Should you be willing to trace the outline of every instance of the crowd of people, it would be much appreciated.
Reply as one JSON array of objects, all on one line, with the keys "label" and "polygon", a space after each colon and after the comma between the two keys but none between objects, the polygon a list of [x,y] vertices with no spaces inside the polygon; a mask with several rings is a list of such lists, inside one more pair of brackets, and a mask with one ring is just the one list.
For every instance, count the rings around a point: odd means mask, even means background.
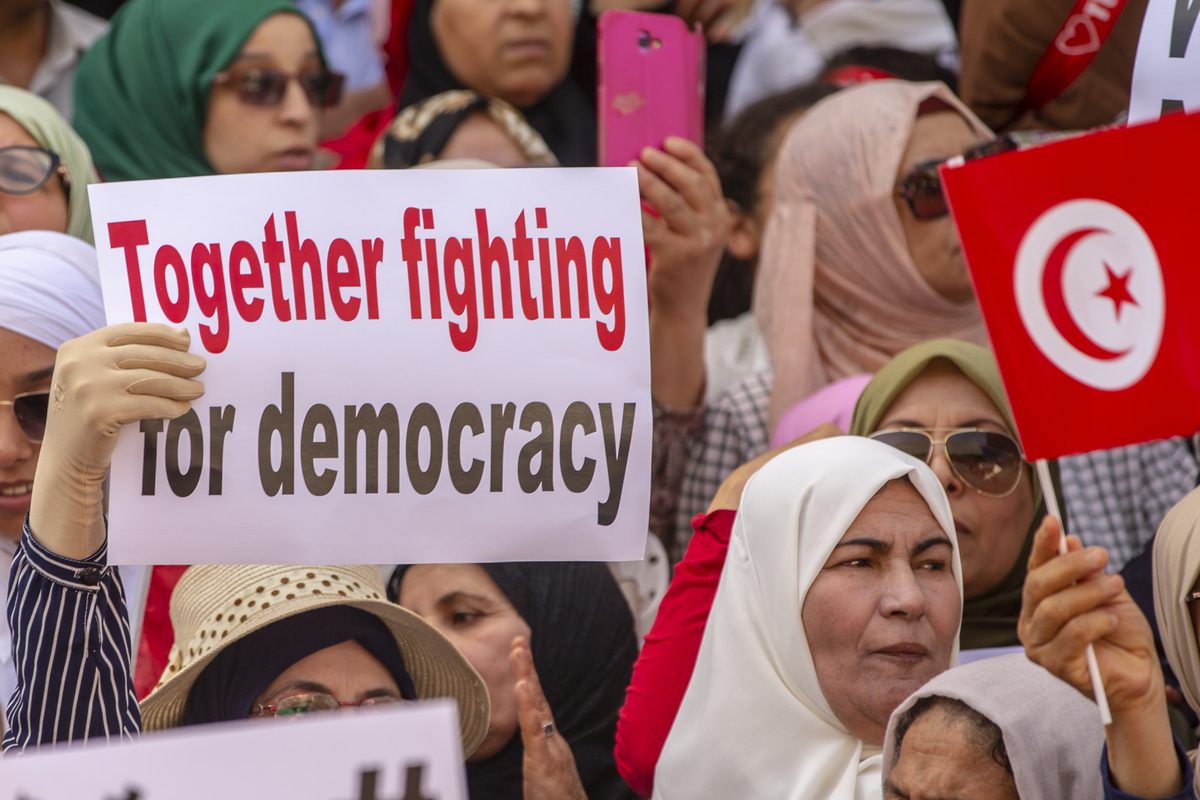
[{"label": "crowd of people", "polygon": [[[1123,4],[1120,20],[1078,78],[1033,98],[1028,79],[1072,12],[1073,0],[374,0],[140,0],[72,5],[64,0],[0,0],[0,598],[0,702],[5,756],[69,741],[131,739],[157,729],[448,697],[456,703],[470,797],[508,799],[1020,800],[1200,798],[1196,764],[1200,707],[1200,439],[1184,437],[1058,459],[1044,484],[1025,455],[936,168],[949,158],[982,159],[1123,122],[1143,1]],[[105,483],[121,426],[183,415],[204,392],[205,363],[186,330],[151,323],[105,324],[87,188],[91,183],[263,172],[451,165],[502,168],[597,165],[597,17],[616,8],[677,15],[706,35],[707,142],[650,141],[635,162],[646,246],[653,433],[647,560],[670,564],[666,593],[624,584],[629,564],[565,563],[216,566],[109,568]],[[140,653],[141,630],[167,628],[170,652]],[[1090,651],[1113,719],[1105,726],[1094,696]],[[1060,499],[1065,519],[1047,515],[1048,496]]]}]

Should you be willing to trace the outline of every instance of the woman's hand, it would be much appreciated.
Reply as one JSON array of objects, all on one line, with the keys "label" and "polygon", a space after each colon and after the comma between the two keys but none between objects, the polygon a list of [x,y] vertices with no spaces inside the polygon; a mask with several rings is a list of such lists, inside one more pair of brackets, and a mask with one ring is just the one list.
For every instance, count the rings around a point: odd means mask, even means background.
[{"label": "woman's hand", "polygon": [[1093,644],[1112,712],[1164,701],[1163,681],[1150,626],[1126,589],[1121,576],[1103,574],[1109,558],[1101,547],[1084,548],[1077,537],[1067,537],[1068,554],[1059,556],[1058,546],[1062,526],[1055,518],[1047,516],[1036,534],[1028,565],[1018,632],[1029,658],[1090,697],[1092,693],[1086,658],[1086,647]]},{"label": "woman's hand", "polygon": [[713,283],[734,222],[724,198],[716,170],[700,149],[689,141],[668,137],[662,151],[647,147],[636,164],[641,197],[658,215],[642,210],[644,240],[650,252],[649,276],[652,397],[667,408],[679,410],[695,407],[701,400],[705,383],[703,351],[707,320],[707,309]]},{"label": "woman's hand", "polygon": [[1028,565],[1017,632],[1029,658],[1091,698],[1092,690],[1086,655],[1088,645],[1093,646],[1114,722],[1106,731],[1110,776],[1118,789],[1139,797],[1164,797],[1180,790],[1182,781],[1167,712],[1163,678],[1150,626],[1126,589],[1121,576],[1103,574],[1109,557],[1101,547],[1084,548],[1077,537],[1067,537],[1067,555],[1058,554],[1062,527],[1057,519],[1047,516],[1036,534]]},{"label": "woman's hand", "polygon": [[570,747],[555,726],[551,709],[542,691],[527,640],[523,636],[513,640],[510,652],[510,663],[516,682],[515,688],[518,705],[519,726],[524,748],[524,761],[523,770],[524,800],[587,800]]},{"label": "woman's hand", "polygon": [[41,447],[31,503],[30,526],[43,546],[64,557],[81,559],[91,555],[103,544],[102,488],[121,425],[145,419],[175,418],[187,412],[192,401],[203,394],[203,384],[193,379],[205,369],[205,358],[187,352],[191,340],[187,331],[150,323],[131,323],[106,327],[65,343],[58,351],[52,383],[46,434]]}]

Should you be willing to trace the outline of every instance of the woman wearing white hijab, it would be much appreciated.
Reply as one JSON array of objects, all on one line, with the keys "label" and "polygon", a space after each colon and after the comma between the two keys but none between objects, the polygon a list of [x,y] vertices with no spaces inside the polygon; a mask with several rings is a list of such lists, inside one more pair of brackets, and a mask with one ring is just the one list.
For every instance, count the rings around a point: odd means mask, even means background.
[{"label": "woman wearing white hijab", "polygon": [[771,460],[747,482],[734,526],[730,547],[693,676],[657,767],[653,797],[665,800],[705,797],[783,800],[878,800],[881,789],[881,748],[889,715],[909,694],[955,662],[962,600],[961,573],[951,511],[939,481],[926,465],[878,442],[858,437],[837,437],[796,447]]},{"label": "woman wearing white hijab", "polygon": [[[45,419],[55,352],[65,342],[103,326],[105,321],[95,249],[79,239],[60,233],[44,231],[27,231],[0,236],[0,608],[6,602],[10,566],[28,508]],[[0,615],[0,710],[8,701],[15,686],[9,627],[5,615]]]},{"label": "woman wearing white hijab", "polygon": [[925,797],[986,798],[990,800],[1100,800],[1104,795],[1099,767],[1105,732],[1096,704],[1027,659],[1021,652],[957,667],[938,675],[904,702],[891,716],[884,751],[885,796],[888,800]]}]

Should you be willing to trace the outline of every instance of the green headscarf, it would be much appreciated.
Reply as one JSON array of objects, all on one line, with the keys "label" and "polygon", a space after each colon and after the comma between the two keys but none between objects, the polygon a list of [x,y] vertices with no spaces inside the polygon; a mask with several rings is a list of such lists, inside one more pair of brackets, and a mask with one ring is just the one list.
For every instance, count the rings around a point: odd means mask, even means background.
[{"label": "green headscarf", "polygon": [[[904,350],[884,366],[865,388],[856,405],[850,429],[852,435],[868,435],[875,432],[888,409],[900,393],[937,360],[947,360],[984,392],[1002,416],[1009,431],[1015,436],[1017,430],[995,359],[989,351],[974,344],[952,339],[935,339]],[[1045,513],[1040,487],[1034,473],[1030,470],[1035,512],[1016,563],[998,586],[986,594],[964,602],[960,645],[963,650],[1018,645],[1017,626],[1021,605],[1021,594],[1034,533]],[[1052,462],[1051,471],[1057,483],[1057,467]]]},{"label": "green headscarf", "polygon": [[57,154],[66,170],[69,180],[67,233],[90,244],[94,244],[87,186],[98,180],[91,155],[83,140],[51,104],[36,94],[11,86],[0,84],[0,112],[11,116],[43,148]]},{"label": "green headscarf", "polygon": [[203,132],[213,78],[230,64],[259,24],[271,15],[282,12],[303,15],[291,0],[131,0],[116,13],[108,31],[91,46],[78,65],[74,86],[75,126],[92,151],[101,176],[110,181],[210,175],[214,171],[203,150]]}]

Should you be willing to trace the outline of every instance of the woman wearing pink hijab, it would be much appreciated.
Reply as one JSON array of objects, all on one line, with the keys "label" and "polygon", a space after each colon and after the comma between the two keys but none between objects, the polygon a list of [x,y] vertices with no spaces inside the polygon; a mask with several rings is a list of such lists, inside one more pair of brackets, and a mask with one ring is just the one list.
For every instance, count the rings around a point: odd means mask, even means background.
[{"label": "woman wearing pink hijab", "polygon": [[789,408],[831,382],[857,374],[875,372],[896,353],[930,338],[949,337],[986,345],[987,338],[953,223],[947,212],[935,169],[940,162],[959,155],[975,157],[992,133],[942,84],[880,80],[847,89],[819,102],[796,123],[784,141],[775,168],[775,201],[767,227],[756,283],[754,309],[771,357],[772,371],[749,376],[707,409],[701,441],[692,449],[683,481],[676,523],[676,544],[685,545],[693,515],[703,510],[726,474],[768,448],[769,433]]}]

